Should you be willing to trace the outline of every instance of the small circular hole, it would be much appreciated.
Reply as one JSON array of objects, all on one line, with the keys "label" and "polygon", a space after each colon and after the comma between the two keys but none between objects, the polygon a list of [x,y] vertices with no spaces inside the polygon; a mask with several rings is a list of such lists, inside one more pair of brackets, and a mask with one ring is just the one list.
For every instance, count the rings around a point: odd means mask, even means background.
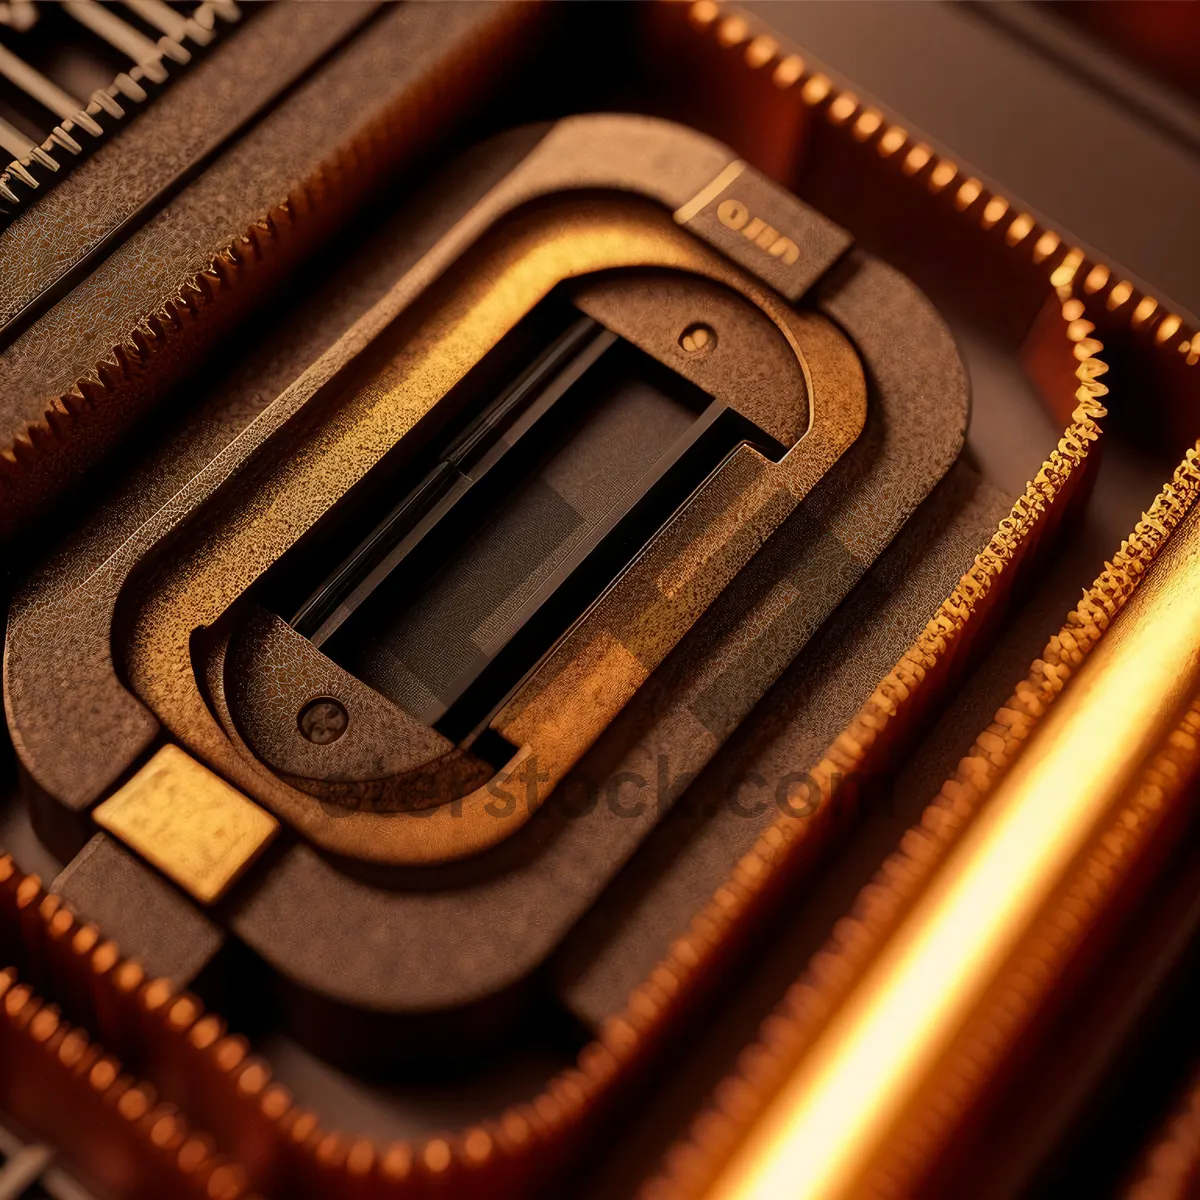
[{"label": "small circular hole", "polygon": [[694,323],[686,328],[679,338],[679,344],[684,351],[690,354],[694,354],[711,351],[717,345],[717,336],[714,330],[709,325],[701,323]]},{"label": "small circular hole", "polygon": [[348,715],[343,705],[335,699],[325,697],[312,700],[298,714],[298,726],[304,737],[315,744],[322,745],[334,742],[342,736],[348,726]]}]

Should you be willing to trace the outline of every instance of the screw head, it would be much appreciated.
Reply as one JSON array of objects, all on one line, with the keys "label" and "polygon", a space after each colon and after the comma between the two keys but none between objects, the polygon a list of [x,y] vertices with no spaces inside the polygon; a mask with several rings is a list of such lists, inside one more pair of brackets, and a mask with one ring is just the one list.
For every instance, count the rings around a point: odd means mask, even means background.
[{"label": "screw head", "polygon": [[686,353],[693,354],[710,351],[717,344],[717,335],[711,327],[702,323],[694,323],[686,328],[679,338],[679,344]]},{"label": "screw head", "polygon": [[339,701],[329,698],[317,698],[305,705],[298,715],[298,726],[304,737],[315,744],[324,745],[338,740],[344,733],[348,725],[348,715],[345,708]]}]

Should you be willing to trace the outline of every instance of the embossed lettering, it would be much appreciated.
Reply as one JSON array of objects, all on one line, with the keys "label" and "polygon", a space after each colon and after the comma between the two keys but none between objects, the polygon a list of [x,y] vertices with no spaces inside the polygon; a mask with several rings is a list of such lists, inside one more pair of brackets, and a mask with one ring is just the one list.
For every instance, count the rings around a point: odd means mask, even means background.
[{"label": "embossed lettering", "polygon": [[726,227],[738,232],[775,258],[790,266],[798,262],[800,251],[796,243],[765,222],[761,217],[751,215],[747,206],[739,200],[730,198],[721,202],[717,209],[718,218]]}]

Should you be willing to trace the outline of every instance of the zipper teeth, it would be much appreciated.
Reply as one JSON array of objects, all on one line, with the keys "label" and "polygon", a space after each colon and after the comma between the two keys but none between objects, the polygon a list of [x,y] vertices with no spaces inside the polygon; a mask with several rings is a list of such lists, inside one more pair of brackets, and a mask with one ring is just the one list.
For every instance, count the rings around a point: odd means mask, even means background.
[{"label": "zipper teeth", "polygon": [[[33,1103],[27,1119],[40,1125],[47,1117],[37,1097],[54,1088],[55,1108],[72,1112],[72,1123],[90,1121],[105,1126],[110,1141],[137,1160],[136,1175],[151,1172],[156,1183],[168,1187],[172,1196],[237,1200],[247,1196],[246,1172],[239,1164],[215,1152],[212,1137],[191,1127],[173,1104],[159,1102],[154,1087],[131,1076],[103,1046],[64,1018],[57,1005],[46,1003],[11,967],[0,971],[0,1042],[6,1046],[6,1065],[15,1075],[7,1082],[16,1101],[13,1115],[22,1120],[21,1097],[27,1094]],[[119,996],[132,972],[128,964],[114,964],[109,944],[101,943],[94,926],[79,927],[57,904],[57,898],[44,894],[36,877],[21,875],[8,856],[0,856],[0,902],[7,918],[46,926],[45,946],[58,961],[76,954],[75,942],[97,947],[91,983],[96,995]]]},{"label": "zipper teeth", "polygon": [[[599,1041],[583,1050],[578,1069],[561,1072],[529,1103],[512,1106],[495,1118],[454,1133],[378,1147],[369,1139],[325,1130],[314,1112],[295,1104],[289,1089],[272,1081],[272,1067],[197,998],[163,979],[151,979],[94,925],[81,921],[59,897],[44,890],[38,876],[21,874],[8,854],[0,856],[0,943],[6,951],[15,948],[31,980],[62,999],[71,1017],[152,1075],[164,1064],[173,1092],[168,1099],[210,1126],[224,1153],[258,1165],[257,1173],[248,1177],[234,1160],[213,1154],[211,1138],[204,1143],[209,1160],[229,1178],[228,1190],[206,1193],[237,1200],[251,1187],[276,1195],[341,1195],[348,1182],[381,1187],[387,1195],[473,1194],[473,1189],[521,1193],[540,1164],[535,1153],[566,1137],[621,1069],[636,1040],[627,1022],[612,1021]],[[16,976],[0,971],[0,1006],[4,989]],[[141,1086],[152,1102],[156,1094],[149,1084]],[[31,989],[21,987],[22,1006]]]},{"label": "zipper teeth", "polygon": [[385,144],[387,133],[380,122],[363,131],[329,161],[317,167],[308,177],[240,234],[214,253],[205,266],[186,276],[173,297],[139,320],[127,336],[71,387],[50,402],[42,419],[26,423],[7,445],[0,446],[0,489],[37,463],[44,454],[67,440],[87,415],[101,413],[146,379],[166,351],[177,351],[181,342],[205,332],[222,314],[225,300],[259,278],[264,268],[273,265],[283,251],[350,190],[354,178]]},{"label": "zipper teeth", "polygon": [[[774,38],[754,34],[751,20],[710,0],[690,4],[687,20],[781,90],[796,92],[802,103],[880,154],[932,195],[950,195],[959,215],[1041,268],[1058,299],[1079,382],[1071,426],[973,566],[919,637],[811,773],[822,787],[815,821],[776,820],[672,950],[671,960],[712,958],[738,917],[772,880],[795,869],[804,843],[823,839],[839,776],[869,770],[872,748],[905,703],[911,707],[926,676],[950,655],[972,612],[1035,533],[1039,515],[1059,498],[1083,467],[1104,415],[1102,346],[1086,313],[1127,314],[1131,328],[1161,348],[1175,346],[1188,367],[1200,358],[1200,336],[1182,326],[1182,319],[1047,228],[909,134],[793,54],[783,54]],[[1198,442],[1039,659],[906,835],[772,1014],[684,1137],[668,1150],[661,1174],[645,1186],[646,1197],[684,1197],[702,1190],[904,911],[1023,745],[1030,732],[1105,630],[1200,492]]]},{"label": "zipper teeth", "polygon": [[[48,402],[42,415],[0,438],[0,506],[16,501],[29,483],[31,469],[79,435],[82,427],[123,402],[144,403],[177,365],[189,342],[210,336],[233,307],[230,302],[252,284],[266,283],[285,255],[303,249],[304,242],[392,167],[392,147],[403,144],[405,134],[420,135],[421,123],[411,100],[397,103],[366,122],[276,204],[270,207],[241,234],[216,251],[204,266],[186,276],[173,297],[141,318],[123,341],[103,356],[71,387]],[[539,4],[528,4],[515,9],[499,36],[509,36],[533,15]],[[427,80],[419,107],[423,112],[446,79]],[[479,44],[465,54],[472,59],[484,49]],[[476,64],[463,61],[464,71]]]},{"label": "zipper teeth", "polygon": [[242,16],[235,5],[225,0],[200,4],[187,20],[189,31],[177,40],[164,35],[155,43],[161,52],[150,67],[140,64],[118,74],[111,85],[93,92],[90,100],[76,116],[63,119],[27,157],[14,158],[0,174],[0,228],[10,222],[63,177],[82,156],[115,134],[171,82],[179,64],[189,64],[195,56],[203,54],[225,33],[221,25],[235,25]]},{"label": "zipper teeth", "polygon": [[321,202],[322,193],[341,179],[338,164],[323,168],[210,258],[206,266],[186,277],[174,297],[136,323],[126,340],[114,347],[68,390],[50,400],[41,418],[26,423],[0,447],[0,500],[6,499],[19,487],[27,472],[47,455],[69,441],[89,417],[99,416],[140,384],[147,384],[165,349],[174,350],[185,338],[205,332],[221,309],[224,298],[261,273],[258,269],[274,260],[299,223],[305,223]]},{"label": "zipper teeth", "polygon": [[959,764],[858,897],[776,1013],[794,1022],[793,1032],[810,1039],[818,1024],[850,987],[850,972],[860,969],[879,947],[1027,741],[1030,733],[1103,635],[1113,617],[1131,597],[1146,570],[1200,494],[1200,460],[1193,448],[1135,529],[1044,649]]},{"label": "zipper teeth", "polygon": [[[692,1196],[713,1174],[883,944],[1021,750],[1035,726],[1094,647],[1200,493],[1200,444],[1192,449],[1136,528],[1042,653],[914,825],[910,827],[810,961],[807,968],[760,1027],[757,1040],[741,1053],[735,1070],[718,1085],[712,1103],[693,1124],[686,1138],[670,1149],[663,1174],[646,1192],[655,1197]],[[1142,788],[1125,807],[1141,836],[1149,826],[1147,792],[1196,763],[1195,736],[1200,726],[1200,709],[1193,708],[1177,732],[1184,744],[1172,744],[1151,767]],[[1037,963],[1063,962],[1074,943],[1056,942],[1055,916],[1086,908],[1093,916],[1103,901],[1091,895],[1068,895],[1048,921]],[[1119,851],[1098,867],[1110,872],[1133,855],[1139,842],[1127,836]],[[1016,1008],[995,1013],[988,1032],[996,1036],[1021,1014]],[[853,762],[843,758],[841,769],[864,769],[868,757],[864,752]],[[1020,1001],[1027,1011],[1041,993],[1030,987]],[[961,1084],[977,1084],[980,1075],[964,1065]],[[832,755],[813,774],[820,780],[830,768]],[[1042,971],[1029,970],[1025,979],[1043,981]],[[948,1111],[955,1111],[964,1101],[955,1096]],[[879,698],[878,691],[859,717]]]},{"label": "zipper teeth", "polygon": [[913,139],[910,131],[806,63],[799,54],[785,52],[773,37],[757,32],[753,18],[715,0],[693,0],[686,16],[693,28],[712,37],[725,51],[739,55],[746,70],[768,78],[775,89],[798,96],[803,105],[844,130],[865,147],[873,147],[881,157],[896,162],[903,173],[935,194],[945,195],[962,216],[1043,268],[1055,288],[1078,283],[1079,317],[1086,308],[1109,315],[1158,347],[1174,347],[1183,362],[1192,367],[1200,365],[1200,333],[1157,298],[1115,273],[1105,262],[1089,260],[1083,249],[1064,241],[1060,232],[1043,226],[1003,194],[986,187],[980,179],[965,174],[954,160],[940,154],[927,144]]},{"label": "zipper teeth", "polygon": [[[740,1053],[735,1070],[719,1082],[709,1104],[667,1154],[661,1175],[645,1188],[648,1198],[693,1196],[711,1178],[893,928],[1021,748],[1037,722],[1101,636],[1200,489],[1196,450],[1192,450],[1135,534],[1129,538],[1039,658],[933,800],[888,857],[776,1008],[761,1024],[757,1039]],[[685,942],[696,959],[712,958],[739,916],[750,916],[754,900],[774,882],[794,873],[826,841],[839,803],[838,780],[851,775],[872,776],[892,720],[921,702],[922,685],[953,657],[982,601],[999,585],[1001,573],[1023,558],[1039,528],[1038,514],[1060,499],[1066,484],[1086,466],[1087,445],[1100,431],[1091,413],[1103,413],[1089,386],[1098,360],[1091,354],[1080,365],[1080,406],[1070,429],[989,544],[910,649],[883,680],[811,774],[821,787],[818,810],[809,820],[777,819],[736,867],[729,881],[693,924]]]},{"label": "zipper teeth", "polygon": [[[193,1077],[210,1087],[208,1104],[229,1106],[272,1145],[280,1171],[329,1180],[328,1195],[349,1177],[399,1196],[448,1187],[463,1191],[490,1184],[515,1191],[541,1173],[547,1148],[568,1138],[632,1064],[645,1054],[681,1006],[687,986],[707,974],[766,888],[785,874],[820,823],[779,821],[772,825],[619,1012],[607,1018],[572,1070],[561,1072],[531,1101],[457,1133],[377,1147],[371,1140],[322,1130],[316,1114],[295,1105],[287,1089],[271,1081],[270,1068],[194,997],[161,980],[140,984],[124,1003],[144,1015],[146,1035],[171,1046]],[[918,701],[924,681],[943,667],[980,604],[1016,562],[1028,553],[1046,510],[1077,484],[1104,417],[1101,345],[1074,305],[1076,277],[1094,278],[1096,265],[1024,213],[1011,214],[1007,201],[970,178],[959,180],[957,168],[870,109],[764,37],[750,37],[749,23],[741,16],[725,16],[713,0],[697,0],[687,14],[694,27],[713,32],[724,47],[743,51],[747,68],[770,72],[775,87],[796,91],[803,103],[897,163],[912,180],[936,195],[957,182],[955,208],[1043,268],[1064,307],[1080,382],[1074,419],[1056,448],[949,598],[812,773],[822,786],[821,814],[832,808],[835,778],[869,764],[872,748],[902,707]],[[650,1186],[654,1194],[688,1194],[714,1163],[713,1153],[734,1140],[780,1069],[778,1054],[795,1035],[788,1016],[768,1018],[762,1044],[743,1053],[743,1069],[720,1085],[718,1108],[698,1119],[691,1142],[678,1145],[671,1156],[672,1177]],[[139,326],[144,340],[176,336],[181,325],[197,320],[218,289],[231,287],[215,261],[181,290],[179,299]],[[144,360],[139,356],[123,365],[120,350],[54,406],[59,421],[101,401]],[[318,206],[302,191],[245,235],[257,246],[256,262],[291,224]],[[1125,598],[1115,563],[1110,589],[1088,593],[1104,626]],[[0,451],[0,464],[26,465],[37,438],[26,431],[22,450]],[[1154,553],[1130,538],[1130,574],[1136,581]],[[1167,319],[1155,305],[1134,327],[1150,335]],[[1131,292],[1110,309],[1141,307],[1145,298]],[[1193,467],[1179,485],[1191,495],[1200,476]],[[1089,295],[1101,300],[1121,283],[1108,281]],[[1155,341],[1161,345],[1183,332],[1181,325]],[[40,438],[54,437],[50,411]],[[25,939],[45,936],[35,925]],[[245,260],[232,265],[245,274]]]}]

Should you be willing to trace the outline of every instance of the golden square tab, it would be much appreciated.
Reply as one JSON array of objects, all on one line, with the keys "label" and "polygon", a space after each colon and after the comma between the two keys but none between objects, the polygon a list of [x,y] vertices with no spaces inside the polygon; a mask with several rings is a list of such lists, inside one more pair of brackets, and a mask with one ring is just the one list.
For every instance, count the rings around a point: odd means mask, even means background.
[{"label": "golden square tab", "polygon": [[211,905],[221,898],[279,831],[277,820],[175,745],[166,745],[118,791],[94,810],[94,818],[101,827],[118,837],[202,903]]}]

